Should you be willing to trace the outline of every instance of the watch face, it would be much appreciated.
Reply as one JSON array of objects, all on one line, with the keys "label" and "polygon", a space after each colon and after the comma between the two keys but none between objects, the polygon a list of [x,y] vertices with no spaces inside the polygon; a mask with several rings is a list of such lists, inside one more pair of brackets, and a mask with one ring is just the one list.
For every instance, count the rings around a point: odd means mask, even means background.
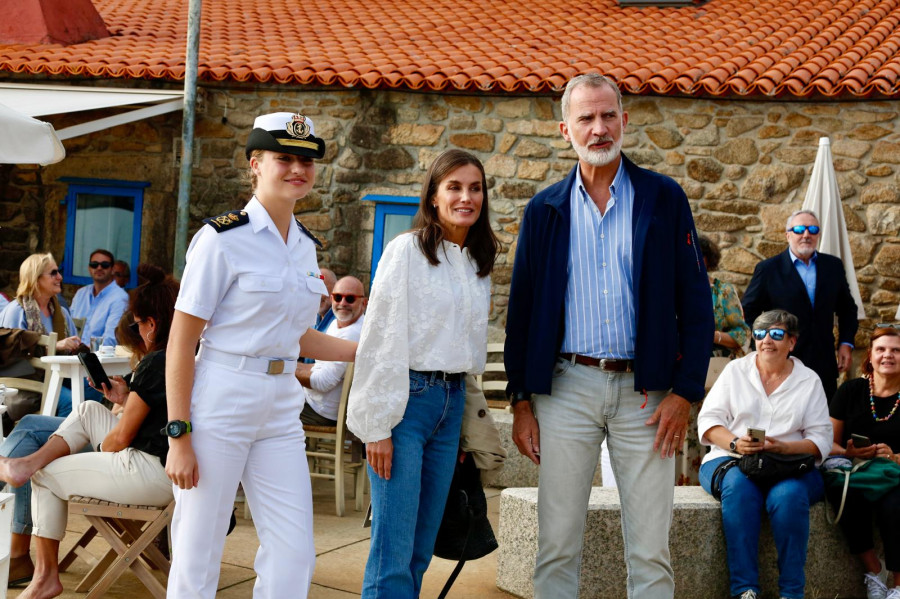
[{"label": "watch face", "polygon": [[180,422],[175,421],[167,423],[167,432],[168,436],[173,437],[179,437],[182,433],[182,427]]}]

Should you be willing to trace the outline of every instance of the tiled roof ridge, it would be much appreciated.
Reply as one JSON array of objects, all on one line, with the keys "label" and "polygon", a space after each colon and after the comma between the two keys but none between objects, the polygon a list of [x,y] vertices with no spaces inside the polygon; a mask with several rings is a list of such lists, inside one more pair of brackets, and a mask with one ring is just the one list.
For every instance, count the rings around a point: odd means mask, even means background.
[{"label": "tiled roof ridge", "polygon": [[[831,97],[896,96],[900,91],[900,0],[713,0],[687,8],[622,8],[613,0],[547,0],[538,12],[526,0],[495,0],[489,5],[456,3],[451,0],[434,0],[426,6],[418,0],[320,0],[298,9],[296,0],[221,0],[203,5],[199,78],[206,81],[296,85],[383,88],[453,92],[559,92],[571,76],[596,70],[614,78],[625,93],[698,96]],[[113,36],[72,46],[0,46],[0,74],[138,79],[182,81],[188,5],[181,0],[93,0]]]}]

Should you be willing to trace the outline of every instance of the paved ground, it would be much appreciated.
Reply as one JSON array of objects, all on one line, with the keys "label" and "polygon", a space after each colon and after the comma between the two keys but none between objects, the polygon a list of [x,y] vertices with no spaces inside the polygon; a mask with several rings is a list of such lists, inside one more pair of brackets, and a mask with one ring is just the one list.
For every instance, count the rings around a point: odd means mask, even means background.
[{"label": "paved ground", "polygon": [[[313,483],[317,562],[309,599],[348,599],[359,596],[369,544],[369,530],[362,528],[363,513],[353,511],[353,501],[350,497],[351,489],[348,484],[348,514],[341,519],[334,514],[333,482],[314,478]],[[254,576],[252,566],[258,543],[252,521],[241,518],[242,510],[238,509],[238,526],[227,539],[217,597],[223,599],[251,599]],[[447,599],[512,599],[510,595],[495,588],[497,551],[483,559],[466,564]],[[436,597],[455,564],[435,557],[424,579],[422,597]],[[151,595],[131,572],[122,576],[105,596],[110,599],[151,599]],[[61,577],[66,590],[61,597],[65,599],[83,599],[84,595],[73,590],[88,568],[79,560]],[[61,545],[63,553],[75,540],[78,533],[88,525],[82,517],[69,522],[69,532]],[[498,528],[499,490],[487,489],[490,517],[496,533]],[[95,540],[89,547],[95,555],[100,555],[107,546],[103,541]],[[13,598],[21,594],[22,587],[9,589],[8,597]]]}]

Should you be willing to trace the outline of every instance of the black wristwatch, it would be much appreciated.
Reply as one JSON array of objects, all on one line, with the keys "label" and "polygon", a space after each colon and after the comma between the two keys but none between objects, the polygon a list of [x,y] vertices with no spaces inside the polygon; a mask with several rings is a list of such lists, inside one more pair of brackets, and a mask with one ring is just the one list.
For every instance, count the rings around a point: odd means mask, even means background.
[{"label": "black wristwatch", "polygon": [[507,397],[510,403],[510,406],[513,407],[518,403],[522,401],[531,401],[531,392],[521,391],[509,393],[508,392]]},{"label": "black wristwatch", "polygon": [[736,436],[730,443],[730,447],[731,451],[736,452],[737,450],[737,442],[738,442],[740,438]]},{"label": "black wristwatch", "polygon": [[170,420],[160,432],[162,434],[172,438],[178,438],[191,432],[192,428],[190,421],[176,420]]}]

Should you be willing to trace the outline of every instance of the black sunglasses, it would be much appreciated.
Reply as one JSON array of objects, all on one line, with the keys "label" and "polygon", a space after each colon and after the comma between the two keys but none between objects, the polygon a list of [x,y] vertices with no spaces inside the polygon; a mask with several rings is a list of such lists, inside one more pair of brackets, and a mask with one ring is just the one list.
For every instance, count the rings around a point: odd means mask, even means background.
[{"label": "black sunglasses", "polygon": [[786,332],[784,329],[778,328],[773,328],[769,329],[753,329],[752,334],[755,340],[763,340],[767,334],[775,341],[780,341],[784,339]]},{"label": "black sunglasses", "polygon": [[59,275],[61,275],[61,271],[58,269],[54,269],[47,273],[43,273],[50,277],[55,277]]},{"label": "black sunglasses", "polygon": [[89,268],[95,269],[99,268],[106,269],[110,268],[114,263],[107,261],[96,262],[98,261],[92,261],[88,263]]},{"label": "black sunglasses", "polygon": [[348,304],[352,305],[356,300],[357,298],[364,297],[353,294],[332,293],[331,296],[335,303],[340,303],[343,299]]},{"label": "black sunglasses", "polygon": [[900,329],[900,323],[888,323],[884,322],[886,323],[877,323],[874,328],[887,328]]},{"label": "black sunglasses", "polygon": [[130,330],[134,333],[138,335],[140,335],[139,328],[139,324],[140,324],[145,321],[141,321],[135,320],[129,326]]},{"label": "black sunglasses", "polygon": [[817,235],[820,231],[820,227],[816,225],[808,225],[810,226],[802,225],[796,225],[788,229],[788,231],[791,231],[798,235],[801,235],[808,230],[811,235]]}]

